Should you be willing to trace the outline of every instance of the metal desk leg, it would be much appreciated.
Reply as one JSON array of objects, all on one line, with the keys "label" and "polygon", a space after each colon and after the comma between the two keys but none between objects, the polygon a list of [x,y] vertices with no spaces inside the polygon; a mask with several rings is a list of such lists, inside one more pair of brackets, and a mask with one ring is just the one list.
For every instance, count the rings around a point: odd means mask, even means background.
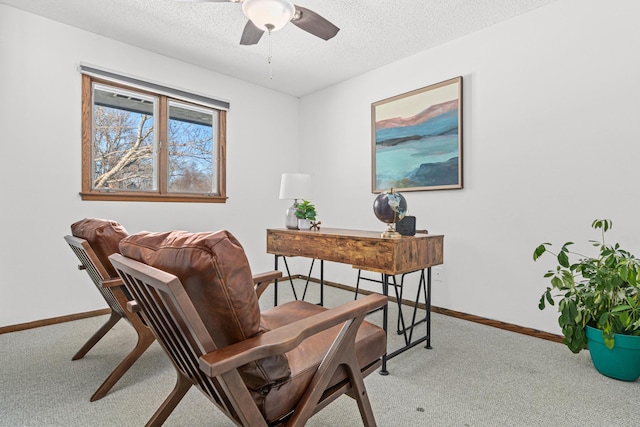
[{"label": "metal desk leg", "polygon": [[320,260],[320,306],[324,306],[324,260]]},{"label": "metal desk leg", "polygon": [[[277,306],[278,298],[278,281],[277,277],[274,281],[274,306]],[[275,261],[275,263],[274,270],[278,271],[278,255],[274,255]]]},{"label": "metal desk leg", "polygon": [[[383,357],[382,368],[379,374],[387,375],[386,362],[398,355],[423,342],[426,342],[425,348],[431,349],[430,339],[431,325],[431,271],[429,267],[426,276],[423,268],[421,271],[416,297],[413,306],[413,311],[410,323],[406,326],[401,304],[399,304],[399,313],[398,313],[401,329],[400,334],[404,336],[405,345],[391,352],[388,351]],[[426,314],[425,318],[421,320],[416,320],[420,296],[422,292],[425,298]],[[426,322],[426,335],[417,339],[413,339],[414,328],[422,322]],[[388,297],[389,279],[389,275],[383,275],[383,291]],[[383,329],[387,334],[387,311],[385,310],[383,316]],[[400,300],[398,293],[396,288],[396,297]]]},{"label": "metal desk leg", "polygon": [[[388,309],[388,304],[383,305],[383,329],[385,333],[385,339],[387,342],[387,331]],[[387,370],[387,352],[382,357],[382,367],[378,374],[386,376],[390,373]],[[382,286],[383,294],[388,298],[388,274],[383,274]]]},{"label": "metal desk leg", "polygon": [[427,338],[425,348],[428,349],[432,349],[431,344],[430,336],[431,330],[431,281],[432,277],[431,266],[427,270],[427,278],[426,303],[426,328]]},{"label": "metal desk leg", "polygon": [[[275,261],[275,270],[278,270],[278,258],[281,256],[283,259],[288,278],[290,283],[293,294],[295,300],[298,300],[297,294],[288,265],[286,256],[282,255],[274,255]],[[320,301],[319,305],[324,306],[324,260],[320,260]],[[305,285],[303,293],[302,300],[305,300],[306,294],[311,277],[311,275],[315,261],[313,258],[309,271]],[[278,282],[277,278],[274,282],[274,306],[277,306],[278,302]]]}]

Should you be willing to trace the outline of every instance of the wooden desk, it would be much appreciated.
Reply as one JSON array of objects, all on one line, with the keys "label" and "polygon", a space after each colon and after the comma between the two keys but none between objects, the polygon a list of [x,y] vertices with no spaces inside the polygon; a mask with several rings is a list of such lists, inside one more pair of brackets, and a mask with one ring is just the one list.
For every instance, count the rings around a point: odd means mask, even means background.
[{"label": "wooden desk", "polygon": [[[398,354],[422,342],[427,341],[427,347],[430,347],[431,266],[443,264],[443,235],[419,234],[397,238],[382,238],[380,232],[340,229],[323,228],[319,230],[306,231],[285,229],[267,229],[267,252],[276,256],[276,270],[278,256],[300,256],[321,260],[321,287],[323,283],[323,261],[332,261],[347,264],[351,264],[354,268],[382,273],[383,293],[388,297],[389,276],[419,271],[422,271],[420,287],[426,285],[425,294],[427,310],[427,335],[413,342],[406,342],[406,346],[383,357],[382,374],[387,374],[386,361]],[[387,305],[383,312],[383,329],[387,332]],[[427,269],[426,281],[423,273]],[[402,316],[401,309],[398,316]]]}]

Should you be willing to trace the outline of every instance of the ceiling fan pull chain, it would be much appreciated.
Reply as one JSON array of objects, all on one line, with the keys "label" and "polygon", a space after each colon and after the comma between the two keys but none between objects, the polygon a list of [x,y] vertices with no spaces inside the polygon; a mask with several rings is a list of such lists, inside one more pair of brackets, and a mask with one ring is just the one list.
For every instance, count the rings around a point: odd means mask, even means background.
[{"label": "ceiling fan pull chain", "polygon": [[268,32],[269,44],[269,54],[268,58],[269,70],[269,79],[273,79],[272,59],[272,32],[270,27]]}]

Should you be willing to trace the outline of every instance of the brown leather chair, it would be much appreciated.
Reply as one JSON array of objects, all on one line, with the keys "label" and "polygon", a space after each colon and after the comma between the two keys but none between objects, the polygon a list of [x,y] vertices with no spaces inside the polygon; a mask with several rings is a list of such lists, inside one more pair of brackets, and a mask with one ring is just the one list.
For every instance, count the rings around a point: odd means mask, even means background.
[{"label": "brown leather chair", "polygon": [[304,301],[292,301],[261,312],[253,287],[250,268],[241,244],[227,231],[206,233],[169,232],[163,233],[142,232],[125,238],[120,244],[120,253],[109,258],[135,300],[127,305],[133,310],[139,310],[173,362],[178,374],[175,388],[146,425],[161,425],[193,384],[234,422],[244,426],[304,425],[308,418],[344,393],[355,399],[365,426],[375,426],[375,420],[362,378],[377,369],[386,350],[386,337],[382,329],[363,320],[367,313],[385,305],[388,299],[381,295],[371,295],[330,310]]},{"label": "brown leather chair", "polygon": [[120,241],[129,235],[124,227],[115,221],[93,218],[86,218],[71,225],[72,236],[65,236],[65,239],[81,263],[78,268],[86,271],[94,284],[105,300],[111,311],[110,316],[106,322],[81,348],[71,359],[77,360],[85,356],[112,327],[123,318],[135,329],[137,336],[137,343],[132,350],[113,371],[91,397],[92,402],[105,396],[108,392],[155,340],[153,334],[144,324],[139,316],[125,309],[127,302],[131,299],[127,291],[110,262],[107,256],[117,252]]},{"label": "brown leather chair", "polygon": [[[137,343],[131,351],[113,371],[91,397],[90,401],[98,400],[105,396],[109,391],[154,341],[155,337],[152,332],[144,323],[138,314],[133,313],[126,309],[126,305],[132,298],[120,279],[108,258],[111,254],[119,252],[119,244],[121,240],[129,235],[123,226],[116,221],[94,218],[86,218],[71,225],[72,236],[65,236],[65,239],[81,263],[78,268],[87,272],[98,290],[105,300],[111,311],[110,316],[103,326],[90,338],[71,359],[76,360],[83,358],[115,324],[124,319],[133,327],[137,335]],[[278,275],[271,271],[253,276],[252,281],[258,298]]]}]

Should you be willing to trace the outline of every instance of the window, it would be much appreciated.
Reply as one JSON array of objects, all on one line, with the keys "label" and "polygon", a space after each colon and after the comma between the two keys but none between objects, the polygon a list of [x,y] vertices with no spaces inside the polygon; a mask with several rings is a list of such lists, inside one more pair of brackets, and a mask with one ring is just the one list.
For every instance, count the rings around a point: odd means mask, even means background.
[{"label": "window", "polygon": [[225,145],[226,111],[197,102],[197,94],[194,101],[187,96],[173,97],[164,93],[101,79],[94,76],[83,74],[82,135],[82,200],[157,201],[184,202],[225,202]]}]

